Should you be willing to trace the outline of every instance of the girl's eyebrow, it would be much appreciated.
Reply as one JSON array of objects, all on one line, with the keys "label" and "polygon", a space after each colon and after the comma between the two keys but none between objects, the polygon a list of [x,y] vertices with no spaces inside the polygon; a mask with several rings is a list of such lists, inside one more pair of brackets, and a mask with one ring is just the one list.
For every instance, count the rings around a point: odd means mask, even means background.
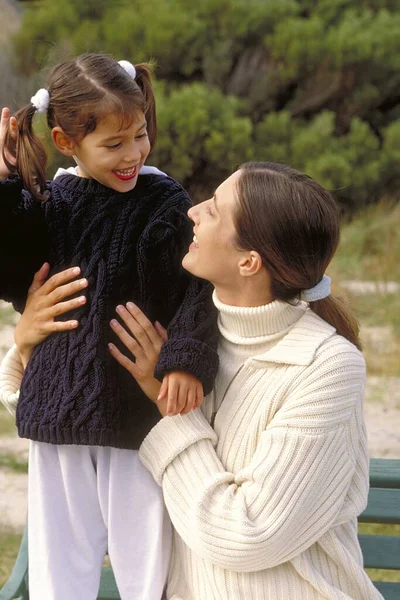
[{"label": "girl's eyebrow", "polygon": [[[123,130],[122,130],[121,134],[109,137],[102,140],[103,143],[108,143],[121,138]],[[147,121],[144,121],[141,126],[137,129],[136,133],[137,133],[143,130],[147,125]]]}]

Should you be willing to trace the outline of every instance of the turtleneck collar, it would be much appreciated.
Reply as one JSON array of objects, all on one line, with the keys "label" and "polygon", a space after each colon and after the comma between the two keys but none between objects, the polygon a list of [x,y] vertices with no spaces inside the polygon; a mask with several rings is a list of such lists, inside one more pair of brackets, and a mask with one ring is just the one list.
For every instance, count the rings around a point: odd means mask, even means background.
[{"label": "turtleneck collar", "polygon": [[229,341],[237,344],[250,345],[258,344],[264,341],[277,339],[282,337],[303,315],[307,309],[307,303],[301,302],[295,305],[277,300],[262,306],[252,307],[240,307],[228,305],[221,302],[218,298],[216,291],[214,289],[213,296],[213,301],[219,312],[218,319],[218,327],[222,336]]}]

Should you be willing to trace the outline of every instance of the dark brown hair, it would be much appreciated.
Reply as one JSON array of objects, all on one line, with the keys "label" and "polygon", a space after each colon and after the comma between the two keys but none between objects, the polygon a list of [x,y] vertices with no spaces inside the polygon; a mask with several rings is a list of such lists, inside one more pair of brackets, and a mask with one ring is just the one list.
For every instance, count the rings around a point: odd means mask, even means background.
[{"label": "dark brown hair", "polygon": [[[241,165],[239,177],[237,181],[237,210],[235,215],[236,245],[243,250],[254,250],[258,252],[271,279],[271,294],[276,299],[290,302],[300,298],[301,292],[315,286],[322,278],[335,252],[339,242],[339,214],[337,206],[330,193],[310,177],[285,165],[266,162],[252,162]],[[360,348],[359,325],[350,310],[342,300],[330,295],[323,299],[310,303],[310,308],[334,327],[338,333]]]},{"label": "dark brown hair", "polygon": [[[100,53],[90,53],[59,63],[51,72],[47,86],[50,97],[50,101],[47,113],[47,122],[50,129],[56,126],[60,126],[66,135],[77,142],[96,129],[98,122],[107,115],[113,113],[119,115],[121,127],[130,126],[138,110],[144,111],[147,122],[147,128],[151,149],[154,147],[156,139],[156,119],[154,95],[151,83],[152,64],[143,63],[136,65],[136,78],[134,79],[110,56]],[[42,142],[33,131],[33,118],[37,109],[30,103],[15,114],[18,125],[18,134],[16,148],[9,129],[6,134],[3,155],[4,160],[11,172],[17,171],[25,186],[37,199],[42,199],[45,188],[46,153]],[[16,166],[10,164],[5,155],[5,149],[16,157]]]}]

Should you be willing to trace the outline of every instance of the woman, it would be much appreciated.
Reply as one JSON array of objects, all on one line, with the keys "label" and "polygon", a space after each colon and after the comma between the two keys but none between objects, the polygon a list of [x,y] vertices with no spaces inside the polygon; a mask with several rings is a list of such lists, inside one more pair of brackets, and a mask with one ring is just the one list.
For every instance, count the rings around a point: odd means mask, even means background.
[{"label": "woman", "polygon": [[[357,517],[366,506],[368,490],[368,463],[366,435],[362,407],[366,368],[359,347],[357,323],[345,307],[330,295],[330,280],[324,274],[339,242],[338,212],[330,194],[310,178],[286,166],[269,163],[247,163],[220,185],[213,197],[188,211],[194,223],[194,239],[182,264],[189,272],[212,282],[215,288],[213,299],[219,314],[219,348],[220,368],[214,391],[207,396],[201,409],[173,417],[165,416],[149,433],[140,447],[140,458],[161,487],[175,531],[167,594],[169,600],[232,600],[343,599],[366,600],[381,598],[363,570],[361,552],[357,538]],[[159,387],[150,372],[162,339],[135,306],[118,311],[131,335],[114,320],[111,325],[136,358],[135,364],[111,345],[111,353],[142,385],[153,386],[149,395],[156,400]],[[26,349],[41,338],[35,335],[30,317],[18,333],[17,343]],[[160,413],[166,415],[166,405],[158,402]],[[50,323],[49,312],[42,322]]]}]

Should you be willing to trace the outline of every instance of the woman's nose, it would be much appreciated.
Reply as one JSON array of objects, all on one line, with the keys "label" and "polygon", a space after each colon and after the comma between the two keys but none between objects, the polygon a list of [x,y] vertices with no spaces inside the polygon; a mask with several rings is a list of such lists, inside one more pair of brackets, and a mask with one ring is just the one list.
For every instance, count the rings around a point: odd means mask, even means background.
[{"label": "woman's nose", "polygon": [[196,217],[198,213],[198,212],[195,207],[194,206],[190,208],[187,213],[189,218],[190,219],[194,222],[196,222]]}]

